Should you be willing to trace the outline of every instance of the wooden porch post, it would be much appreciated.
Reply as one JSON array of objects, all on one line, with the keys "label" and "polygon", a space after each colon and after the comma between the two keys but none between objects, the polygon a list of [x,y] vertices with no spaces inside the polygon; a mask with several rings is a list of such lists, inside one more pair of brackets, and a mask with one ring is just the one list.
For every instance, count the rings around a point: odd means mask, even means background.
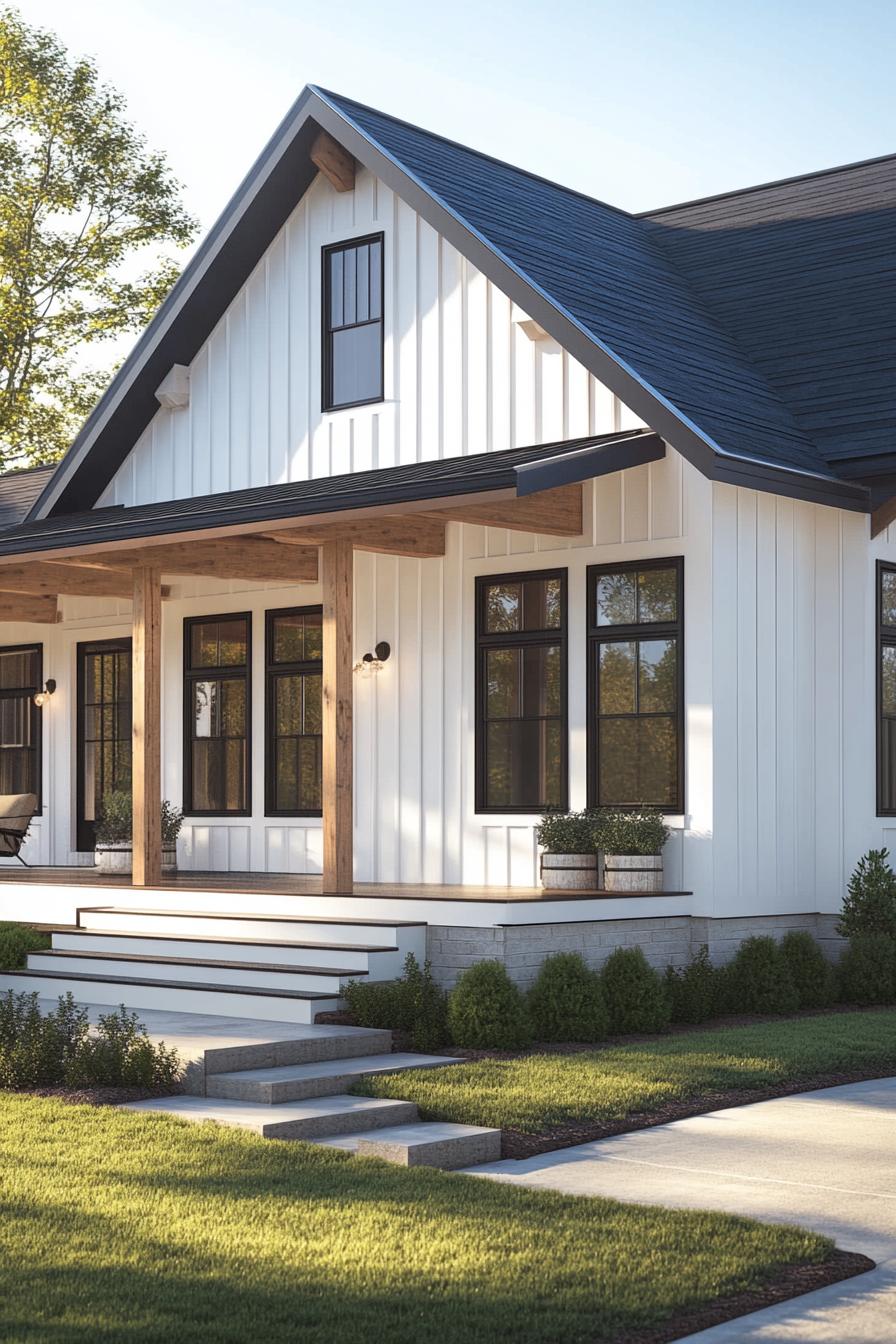
[{"label": "wooden porch post", "polygon": [[160,569],[142,566],[133,570],[132,714],[133,886],[152,886],[161,880],[161,593]]},{"label": "wooden porch post", "polygon": [[351,893],[353,880],[353,767],[352,712],[353,584],[353,549],[350,540],[330,540],[320,547],[323,600],[322,679],[322,745],[323,893]]}]

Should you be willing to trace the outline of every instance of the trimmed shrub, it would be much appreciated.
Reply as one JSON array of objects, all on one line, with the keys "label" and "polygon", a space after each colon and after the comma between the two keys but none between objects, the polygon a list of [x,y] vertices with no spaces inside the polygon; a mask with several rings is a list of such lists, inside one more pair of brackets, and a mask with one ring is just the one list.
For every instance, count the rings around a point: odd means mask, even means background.
[{"label": "trimmed shrub", "polygon": [[37,994],[14,994],[11,990],[0,999],[0,1086],[8,1088],[118,1086],[134,1086],[157,1090],[173,1090],[180,1072],[177,1054],[162,1043],[153,1044],[135,1015],[124,1008],[100,1017],[98,1027],[91,1032],[86,1009],[77,1006],[71,993],[59,998],[57,1009],[41,1015]]},{"label": "trimmed shrub", "polygon": [[667,967],[665,979],[665,987],[670,1006],[671,1020],[678,1023],[702,1023],[719,1011],[719,973],[710,960],[707,945],[702,945],[685,968]]},{"label": "trimmed shrub", "polygon": [[50,935],[24,924],[10,922],[0,924],[0,970],[22,969],[25,965],[28,952],[38,951],[51,947]]},{"label": "trimmed shrub", "polygon": [[896,999],[896,940],[886,934],[860,933],[853,937],[838,966],[840,997],[845,1002],[867,1005],[893,1003]]},{"label": "trimmed shrub", "polygon": [[422,968],[412,953],[405,958],[403,976],[396,981],[380,982],[350,981],[342,993],[357,1025],[400,1031],[410,1034],[414,1048],[423,1051],[432,1050],[449,1042],[449,1032],[447,1022],[447,995],[434,981],[428,960]]},{"label": "trimmed shrub", "polygon": [[558,953],[545,958],[528,996],[528,1004],[536,1039],[544,1041],[594,1042],[607,1034],[608,1017],[599,976],[588,968],[581,956],[575,953]]},{"label": "trimmed shrub", "polygon": [[778,943],[771,936],[758,936],[744,940],[729,966],[727,976],[727,990],[728,1008],[735,1012],[766,1014],[792,1013],[799,1005],[799,996]]},{"label": "trimmed shrub", "polygon": [[615,1034],[659,1032],[665,1030],[669,1021],[670,1009],[662,978],[648,963],[640,947],[619,948],[610,955],[601,972],[601,981],[608,1012],[610,1031]]},{"label": "trimmed shrub", "polygon": [[896,875],[888,863],[889,851],[885,849],[870,850],[860,859],[850,879],[837,930],[844,937],[851,938],[857,934],[880,933],[896,938]]},{"label": "trimmed shrub", "polygon": [[598,810],[594,815],[594,820],[598,849],[605,854],[632,856],[659,856],[671,832],[661,813],[655,809],[642,808],[638,810],[617,811],[609,809]]},{"label": "trimmed shrub", "polygon": [[130,843],[132,839],[132,796],[129,790],[112,790],[103,795],[98,812],[95,831],[96,842],[99,846]]},{"label": "trimmed shrub", "polygon": [[462,974],[449,997],[448,1012],[449,1029],[455,1044],[463,1048],[512,1050],[524,1048],[532,1040],[532,1026],[524,999],[502,964],[496,961],[482,961],[475,964]]},{"label": "trimmed shrub", "polygon": [[781,941],[780,952],[798,997],[800,1008],[824,1007],[833,1003],[836,997],[836,980],[833,968],[826,958],[818,942],[806,931],[793,931],[787,933]]},{"label": "trimmed shrub", "polygon": [[587,812],[571,813],[548,813],[543,816],[535,831],[536,840],[548,854],[564,854],[587,855],[596,854],[598,845],[594,815]]}]

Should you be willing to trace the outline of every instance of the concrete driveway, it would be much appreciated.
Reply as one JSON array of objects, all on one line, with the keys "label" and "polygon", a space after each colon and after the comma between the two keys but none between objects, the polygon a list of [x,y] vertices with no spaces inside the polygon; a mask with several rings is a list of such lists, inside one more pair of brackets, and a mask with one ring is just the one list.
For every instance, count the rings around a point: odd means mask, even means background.
[{"label": "concrete driveway", "polygon": [[704,1344],[810,1341],[827,1344],[893,1344],[896,1339],[896,1077],[860,1083],[721,1111],[520,1161],[508,1160],[477,1168],[472,1173],[512,1183],[636,1202],[725,1211],[764,1220],[795,1223],[831,1236],[841,1248],[866,1254],[878,1263],[876,1271],[689,1337]]}]

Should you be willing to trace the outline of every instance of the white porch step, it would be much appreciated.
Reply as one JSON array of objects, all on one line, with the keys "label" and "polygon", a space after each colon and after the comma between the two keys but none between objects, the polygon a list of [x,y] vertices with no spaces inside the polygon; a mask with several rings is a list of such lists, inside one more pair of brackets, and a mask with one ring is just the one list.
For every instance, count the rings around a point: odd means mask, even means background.
[{"label": "white porch step", "polygon": [[336,996],[301,990],[278,990],[267,993],[261,989],[213,984],[178,982],[162,979],[142,979],[119,976],[24,970],[3,972],[0,976],[0,992],[35,993],[44,998],[53,999],[70,992],[79,1002],[127,1007],[131,1009],[151,1009],[258,1020],[312,1024],[317,1013],[339,1010],[343,1002]]},{"label": "white porch step", "polygon": [[53,950],[87,953],[113,953],[206,960],[236,961],[258,963],[279,963],[300,961],[305,966],[344,967],[356,974],[372,972],[375,963],[377,974],[374,978],[393,978],[402,972],[401,953],[397,947],[380,947],[365,943],[292,941],[286,942],[202,937],[178,938],[163,934],[146,933],[137,935],[122,932],[68,929],[54,932],[52,936]]},{"label": "white porch step", "polygon": [[341,1095],[335,1095],[275,1106],[255,1102],[188,1096],[161,1098],[127,1104],[124,1109],[173,1115],[191,1121],[212,1121],[225,1125],[249,1129],[266,1138],[314,1140],[322,1136],[342,1135],[413,1122],[418,1116],[414,1103]]},{"label": "white porch step", "polygon": [[367,973],[343,968],[310,968],[297,965],[255,963],[242,961],[194,960],[184,958],[122,953],[84,953],[62,950],[28,954],[29,971],[67,972],[108,977],[121,975],[131,979],[145,979],[273,990],[303,990],[340,997],[344,986],[351,978],[365,978]]},{"label": "white porch step", "polygon": [[360,1157],[375,1157],[406,1166],[428,1166],[448,1170],[474,1166],[501,1159],[501,1130],[452,1123],[430,1121],[359,1132],[343,1137],[321,1139],[322,1145],[349,1151]]},{"label": "white porch step", "polygon": [[81,908],[78,913],[78,928],[101,932],[160,933],[172,937],[225,937],[237,942],[247,939],[282,942],[326,942],[351,943],[384,948],[400,947],[403,956],[412,951],[421,959],[425,953],[426,924],[418,921],[345,920],[306,916],[213,914],[206,912],[112,907]]},{"label": "white porch step", "polygon": [[389,1054],[369,1055],[310,1064],[251,1069],[220,1073],[206,1077],[206,1096],[258,1102],[268,1105],[342,1093],[361,1076],[382,1072],[399,1072],[413,1069],[439,1067],[461,1063],[460,1058],[396,1052]]}]

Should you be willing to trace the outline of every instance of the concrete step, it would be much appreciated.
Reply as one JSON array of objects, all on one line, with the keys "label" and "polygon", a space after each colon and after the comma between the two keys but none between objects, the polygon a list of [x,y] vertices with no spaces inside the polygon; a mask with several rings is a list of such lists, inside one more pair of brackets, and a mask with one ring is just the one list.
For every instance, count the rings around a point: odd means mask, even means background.
[{"label": "concrete step", "polygon": [[419,921],[342,920],[308,916],[216,914],[198,911],[145,909],[109,906],[81,908],[78,912],[78,927],[94,931],[165,934],[170,937],[226,937],[234,940],[257,939],[265,941],[354,943],[383,948],[398,947],[405,956],[409,950],[422,959],[425,950],[426,924]]},{"label": "concrete step", "polygon": [[426,1166],[449,1170],[470,1167],[497,1160],[501,1157],[501,1130],[434,1121],[408,1124],[357,1132],[349,1136],[323,1139],[321,1144],[351,1152],[360,1157],[376,1157],[405,1166]]},{"label": "concrete step", "polygon": [[353,973],[370,972],[370,962],[376,962],[378,972],[385,971],[380,978],[393,978],[402,972],[398,948],[324,941],[271,941],[204,937],[176,938],[161,934],[144,933],[136,936],[123,932],[65,929],[52,933],[52,950],[80,952],[179,957],[197,960],[241,961],[259,963],[279,963],[300,960],[304,966],[338,966],[352,969]]},{"label": "concrete step", "polygon": [[249,1129],[266,1138],[314,1140],[324,1136],[345,1135],[360,1131],[366,1134],[378,1128],[412,1123],[418,1116],[414,1103],[341,1095],[336,1095],[274,1106],[255,1102],[188,1096],[160,1098],[128,1104],[122,1109],[168,1114],[192,1121],[212,1121],[224,1125]]},{"label": "concrete step", "polygon": [[352,978],[366,978],[367,973],[339,967],[306,967],[300,964],[268,964],[239,961],[205,960],[117,952],[89,953],[55,949],[28,955],[28,969],[32,971],[67,971],[90,975],[111,976],[121,974],[131,979],[148,979],[257,988],[267,990],[305,990],[339,997],[345,984]]},{"label": "concrete step", "polygon": [[70,991],[79,1002],[101,1005],[123,1005],[131,1009],[162,1009],[174,1012],[194,1013],[260,1020],[312,1024],[317,1013],[337,1010],[343,1005],[339,997],[302,990],[279,990],[268,993],[261,989],[213,984],[179,982],[162,979],[146,979],[67,972],[37,972],[26,970],[0,972],[0,992],[37,993],[41,998],[56,999]]},{"label": "concrete step", "polygon": [[343,1093],[361,1076],[382,1072],[397,1072],[413,1069],[437,1067],[460,1063],[457,1057],[443,1057],[409,1053],[401,1053],[358,1056],[349,1060],[339,1059],[310,1064],[283,1065],[279,1067],[257,1068],[221,1073],[206,1078],[206,1096],[272,1104]]},{"label": "concrete step", "polygon": [[203,1064],[206,1083],[212,1076],[237,1071],[252,1071],[296,1065],[310,1065],[324,1062],[387,1054],[391,1051],[391,1031],[367,1028],[327,1027],[304,1027],[302,1036],[265,1041],[205,1047],[203,1054]]}]

